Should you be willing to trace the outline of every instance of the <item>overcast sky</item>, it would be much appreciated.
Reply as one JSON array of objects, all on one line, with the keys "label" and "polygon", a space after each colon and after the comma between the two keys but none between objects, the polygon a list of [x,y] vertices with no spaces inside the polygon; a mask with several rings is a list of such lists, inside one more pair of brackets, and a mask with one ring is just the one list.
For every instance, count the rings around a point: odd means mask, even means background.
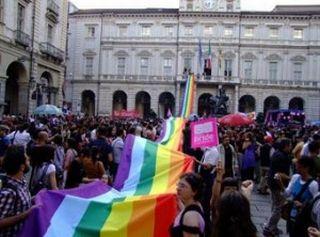
[{"label": "overcast sky", "polygon": [[[177,8],[178,6],[179,0],[70,0],[79,8]],[[242,0],[242,5],[241,3],[242,10],[257,10],[268,11],[273,9],[275,5],[287,5],[285,4],[293,5],[312,4],[316,4],[320,5],[320,0]]]}]

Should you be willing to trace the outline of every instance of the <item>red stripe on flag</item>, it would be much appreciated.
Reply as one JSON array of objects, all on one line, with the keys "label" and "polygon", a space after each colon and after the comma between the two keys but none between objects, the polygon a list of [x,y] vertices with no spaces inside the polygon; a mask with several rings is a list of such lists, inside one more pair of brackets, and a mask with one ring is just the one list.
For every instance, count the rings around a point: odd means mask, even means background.
[{"label": "red stripe on flag", "polygon": [[153,237],[169,237],[170,235],[169,229],[175,218],[177,214],[177,204],[176,200],[177,198],[175,194],[167,194],[165,195],[161,195],[157,197],[157,201],[155,209],[155,222],[154,233]]}]

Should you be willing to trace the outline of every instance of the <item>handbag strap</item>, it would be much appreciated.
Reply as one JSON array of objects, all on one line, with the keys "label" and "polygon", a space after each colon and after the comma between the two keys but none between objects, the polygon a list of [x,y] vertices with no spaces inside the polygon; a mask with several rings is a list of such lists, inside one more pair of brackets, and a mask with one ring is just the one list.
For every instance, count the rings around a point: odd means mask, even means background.
[{"label": "handbag strap", "polygon": [[308,180],[302,187],[300,191],[296,197],[295,196],[294,200],[300,200],[300,198],[301,198],[303,194],[306,190],[310,184],[313,180],[312,178]]}]

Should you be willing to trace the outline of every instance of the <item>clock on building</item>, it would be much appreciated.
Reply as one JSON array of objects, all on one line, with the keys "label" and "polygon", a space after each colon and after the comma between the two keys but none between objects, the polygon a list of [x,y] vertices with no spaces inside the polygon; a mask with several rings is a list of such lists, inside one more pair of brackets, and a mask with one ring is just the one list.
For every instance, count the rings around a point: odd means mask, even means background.
[{"label": "clock on building", "polygon": [[212,9],[214,7],[216,0],[203,0],[203,4],[205,9]]}]

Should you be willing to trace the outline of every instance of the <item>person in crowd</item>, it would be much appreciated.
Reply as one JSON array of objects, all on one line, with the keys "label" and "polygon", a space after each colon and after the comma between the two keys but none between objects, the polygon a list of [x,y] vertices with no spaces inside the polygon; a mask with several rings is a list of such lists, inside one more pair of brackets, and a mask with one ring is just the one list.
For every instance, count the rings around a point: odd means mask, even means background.
[{"label": "person in crowd", "polygon": [[234,177],[237,171],[238,173],[239,171],[239,169],[237,155],[235,149],[230,143],[230,138],[228,135],[224,135],[222,139],[222,143],[217,146],[218,152],[219,150],[220,160],[222,161],[222,165],[224,169],[224,177]]},{"label": "person in crowd", "polygon": [[203,190],[202,198],[201,199],[201,203],[204,209],[204,214],[206,226],[206,235],[209,235],[210,233],[211,220],[210,219],[211,214],[210,213],[210,198],[212,194],[212,187],[214,179],[215,173],[215,169],[217,165],[220,158],[219,157],[219,153],[217,147],[213,146],[214,147],[208,147],[204,149],[204,154],[202,159],[199,165],[199,172],[203,180],[204,185]]},{"label": "person in crowd", "polygon": [[63,139],[61,135],[56,135],[53,140],[54,146],[55,147],[54,160],[53,162],[56,168],[56,172],[57,182],[59,187],[62,187],[63,179],[63,167],[64,163],[65,151],[63,145]]},{"label": "person in crowd", "polygon": [[249,133],[245,135],[245,138],[242,147],[243,151],[243,155],[241,158],[241,178],[243,181],[246,180],[253,180],[254,178],[254,171],[256,164],[256,156],[255,151],[256,147],[254,141],[253,135],[250,133]]},{"label": "person in crowd", "polygon": [[13,237],[18,233],[22,226],[24,221],[29,215],[34,207],[31,206],[31,198],[27,183],[23,175],[28,172],[29,168],[30,168],[29,159],[25,154],[25,150],[23,146],[19,146],[13,145],[7,149],[3,162],[3,168],[6,173],[6,175],[1,178],[2,184],[0,191],[0,237]]},{"label": "person in crowd", "polygon": [[288,221],[287,226],[290,237],[301,237],[306,236],[307,229],[301,229],[302,225],[299,225],[299,215],[305,205],[310,201],[317,195],[319,191],[319,187],[317,182],[313,179],[312,175],[314,167],[314,160],[308,157],[302,156],[296,164],[296,168],[298,173],[293,175],[290,181],[288,186],[285,190],[285,195],[293,201],[293,205],[290,214],[290,218]]},{"label": "person in crowd", "polygon": [[21,145],[25,147],[26,147],[29,142],[31,141],[31,137],[28,131],[29,125],[30,124],[26,123],[22,125],[16,130],[7,135],[8,138],[11,142],[11,144],[16,145]]},{"label": "person in crowd", "polygon": [[272,236],[277,236],[283,232],[277,227],[279,221],[281,217],[281,209],[285,201],[285,199],[281,193],[281,187],[277,179],[275,179],[275,175],[280,173],[283,177],[287,177],[289,180],[291,161],[289,154],[291,153],[291,141],[285,138],[280,140],[278,145],[279,149],[272,156],[270,162],[270,168],[268,178],[268,184],[271,192],[272,206],[272,211],[271,216],[268,221],[268,222],[264,228],[263,233],[265,237]]},{"label": "person in crowd", "polygon": [[38,148],[38,154],[37,159],[32,162],[33,169],[30,181],[30,191],[32,196],[34,196],[42,189],[55,190],[59,189],[58,188],[56,177],[56,167],[53,162],[54,160],[55,149],[53,146],[49,145],[45,145]]},{"label": "person in crowd", "polygon": [[107,139],[106,141],[107,132],[107,128],[103,126],[99,126],[101,127],[98,127],[96,135],[97,135],[97,139],[96,140],[91,142],[89,145],[90,148],[94,146],[98,148],[99,156],[100,161],[102,161],[104,165],[104,167],[107,173],[110,174],[111,169],[113,162],[113,153],[112,146],[108,144]]},{"label": "person in crowd", "polygon": [[224,176],[224,171],[221,160],[220,162],[219,160],[217,167],[216,168],[216,177],[214,181],[214,183],[212,187],[212,194],[210,202],[210,204],[212,211],[212,220],[216,220],[215,216],[217,207],[217,204],[221,196],[224,192],[235,191],[239,191],[243,193],[248,199],[249,200],[251,199],[251,195],[253,188],[253,181],[249,180],[244,181],[240,183],[239,182],[236,178],[226,177],[228,178],[223,178]]},{"label": "person in crowd", "polygon": [[301,157],[302,155],[306,156],[310,156],[309,151],[309,147],[308,147],[310,143],[310,142],[314,141],[320,143],[320,134],[318,133],[314,133],[316,134],[313,134],[312,138],[307,141],[304,145],[301,151]]},{"label": "person in crowd", "polygon": [[177,194],[179,202],[180,211],[170,229],[170,233],[172,237],[203,237],[205,229],[205,223],[203,215],[203,210],[199,202],[202,192],[202,180],[200,176],[194,173],[186,173],[180,177],[180,179],[177,185]]},{"label": "person in crowd", "polygon": [[231,191],[223,193],[217,205],[217,217],[214,222],[213,231],[212,237],[224,237],[228,236],[237,237],[257,237],[257,230],[251,219],[250,205],[248,200],[241,192],[237,191]]},{"label": "person in crowd", "polygon": [[262,146],[260,150],[260,154],[261,176],[261,180],[259,184],[258,191],[261,194],[269,194],[268,191],[268,176],[270,164],[270,160],[272,156],[275,151],[272,145],[273,140],[271,136],[265,136],[264,139],[265,143]]},{"label": "person in crowd", "polygon": [[106,175],[106,171],[105,171],[103,163],[99,160],[97,147],[91,147],[91,149],[87,148],[82,149],[81,154],[82,152],[82,161],[83,167],[85,174],[85,176],[89,182],[96,180],[105,179],[107,180],[108,178]]},{"label": "person in crowd", "polygon": [[125,131],[123,128],[119,127],[117,130],[117,135],[116,139],[112,142],[113,153],[114,163],[113,161],[113,166],[111,171],[111,175],[115,178],[118,168],[121,158],[124,147],[124,139],[126,135]]},{"label": "person in crowd", "polygon": [[0,125],[0,173],[3,173],[2,164],[2,163],[4,156],[5,153],[10,144],[10,140],[6,136],[10,129],[8,126],[4,125]]},{"label": "person in crowd", "polygon": [[78,158],[77,146],[76,142],[73,138],[69,138],[66,143],[66,149],[67,149],[65,154],[63,166],[64,173],[63,182],[63,187],[65,183],[67,178],[67,174],[71,164],[76,158],[77,156]]},{"label": "person in crowd", "polygon": [[83,159],[89,155],[87,154],[85,150],[81,152],[80,151],[80,155],[75,157],[76,158],[72,160],[69,166],[68,170],[65,170],[66,174],[66,178],[64,188],[68,189],[73,188],[79,187],[82,183],[88,183],[94,180],[88,179],[87,180],[86,175],[84,169],[83,163]]}]

